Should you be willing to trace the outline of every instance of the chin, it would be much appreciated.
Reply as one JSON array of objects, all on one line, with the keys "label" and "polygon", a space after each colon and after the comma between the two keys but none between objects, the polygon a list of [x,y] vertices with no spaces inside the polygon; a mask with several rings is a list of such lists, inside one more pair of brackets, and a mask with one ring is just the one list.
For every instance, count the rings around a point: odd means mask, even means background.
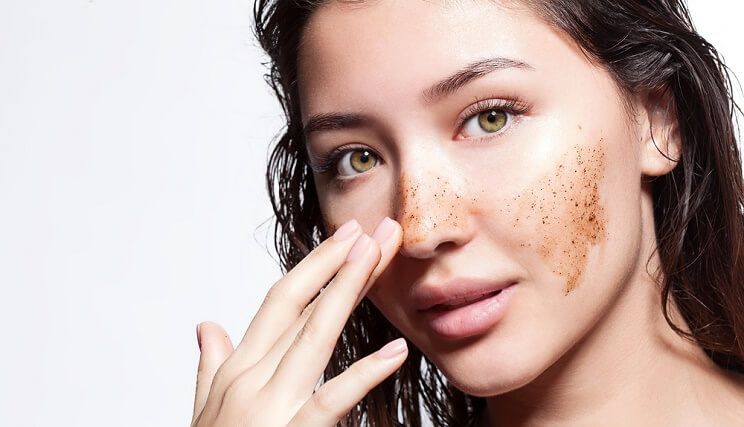
[{"label": "chin", "polygon": [[491,370],[484,372],[482,368],[481,370],[469,371],[462,375],[454,373],[443,372],[449,383],[459,390],[470,395],[477,397],[490,397],[508,393],[525,386],[538,377],[541,371],[525,369],[520,371],[508,370],[501,371]]},{"label": "chin", "polygon": [[[488,397],[507,393],[525,386],[533,381],[549,368],[554,361],[549,352],[545,351],[535,352],[536,345],[527,343],[504,346],[504,340],[500,339],[496,345],[488,339],[483,339],[477,343],[447,354],[439,354],[436,358],[431,359],[447,379],[449,383],[461,391],[476,397]],[[500,348],[509,350],[503,351],[493,350]],[[490,339],[495,340],[495,336]]]}]

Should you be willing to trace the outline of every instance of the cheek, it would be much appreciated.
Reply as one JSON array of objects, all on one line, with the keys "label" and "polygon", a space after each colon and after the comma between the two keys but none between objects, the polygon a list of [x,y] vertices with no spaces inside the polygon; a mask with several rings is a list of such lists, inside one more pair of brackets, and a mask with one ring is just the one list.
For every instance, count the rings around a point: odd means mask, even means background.
[{"label": "cheek", "polygon": [[333,184],[322,184],[317,186],[317,191],[323,228],[322,233],[322,239],[332,236],[339,227],[351,219],[355,219],[359,222],[366,233],[372,234],[379,222],[389,213],[391,204],[389,191],[387,186],[382,184],[376,187],[376,191],[349,191],[345,193],[335,193],[329,189]]},{"label": "cheek", "polygon": [[565,280],[564,293],[568,294],[577,287],[586,268],[591,247],[603,243],[606,238],[606,214],[600,198],[599,186],[603,179],[605,167],[605,153],[604,140],[600,139],[598,144],[589,146],[576,145],[567,153],[560,158],[556,167],[527,190],[513,197],[512,201],[515,211],[512,226],[517,232],[517,236],[530,236],[518,243],[521,249],[525,249],[538,254],[553,273],[560,276]]}]

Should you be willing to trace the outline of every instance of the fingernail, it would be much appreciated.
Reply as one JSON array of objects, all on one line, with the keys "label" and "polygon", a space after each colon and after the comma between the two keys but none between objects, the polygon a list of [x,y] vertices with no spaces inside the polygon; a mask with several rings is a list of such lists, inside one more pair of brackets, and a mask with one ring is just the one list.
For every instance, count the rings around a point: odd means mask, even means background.
[{"label": "fingernail", "polygon": [[362,257],[365,253],[371,243],[372,240],[367,234],[363,234],[355,243],[347,257],[347,261],[353,261]]},{"label": "fingernail", "polygon": [[377,227],[372,236],[379,244],[382,244],[387,238],[391,236],[394,230],[395,226],[393,221],[389,217],[385,217]]},{"label": "fingernail", "polygon": [[334,233],[333,238],[334,240],[339,241],[343,240],[350,237],[356,231],[359,226],[358,222],[354,218],[344,224]]},{"label": "fingernail", "polygon": [[406,342],[404,338],[399,338],[387,344],[379,350],[379,354],[382,358],[389,359],[394,357],[406,351],[407,347]]},{"label": "fingernail", "polygon": [[196,329],[197,341],[200,352],[201,350],[201,340],[200,331],[201,323],[200,323],[196,325]]}]

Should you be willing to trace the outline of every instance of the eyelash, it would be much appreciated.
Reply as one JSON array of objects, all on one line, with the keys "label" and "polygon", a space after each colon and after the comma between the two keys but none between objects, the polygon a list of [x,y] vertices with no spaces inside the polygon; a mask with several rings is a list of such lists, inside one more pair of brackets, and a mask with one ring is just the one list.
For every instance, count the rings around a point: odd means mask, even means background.
[{"label": "eyelash", "polygon": [[[476,97],[475,102],[462,113],[457,120],[455,126],[458,130],[472,117],[487,111],[496,110],[505,112],[511,116],[520,116],[525,114],[528,110],[527,105],[517,97],[506,99],[480,98]],[[369,151],[375,155],[379,162],[379,155],[368,147],[360,144],[347,144],[336,148],[326,154],[318,156],[312,169],[319,174],[324,174],[328,172],[332,172],[332,179],[338,179],[338,174],[335,169],[339,160],[348,152],[363,150]],[[486,136],[482,137],[469,138],[477,141],[486,138],[492,138],[492,136]],[[343,178],[347,180],[354,178]]]},{"label": "eyelash", "polygon": [[[336,148],[326,154],[320,155],[315,161],[316,165],[312,167],[314,171],[319,174],[323,174],[330,171],[335,168],[339,160],[348,152],[352,152],[358,150],[364,150],[369,151],[379,158],[378,154],[366,146],[359,144],[348,144]],[[337,171],[333,170],[333,178],[337,176]]]},{"label": "eyelash", "polygon": [[[457,120],[455,126],[458,130],[472,117],[488,111],[495,110],[506,112],[509,116],[520,116],[525,114],[528,110],[527,104],[516,97],[508,99],[478,98],[476,96],[475,102],[462,113]],[[478,140],[485,138],[492,138],[492,136],[480,137],[471,139]]]}]

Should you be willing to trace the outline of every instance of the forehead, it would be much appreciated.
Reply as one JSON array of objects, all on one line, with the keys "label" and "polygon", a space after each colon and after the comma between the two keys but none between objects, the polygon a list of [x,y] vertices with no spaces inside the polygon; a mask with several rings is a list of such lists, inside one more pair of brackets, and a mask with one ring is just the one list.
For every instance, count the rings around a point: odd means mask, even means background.
[{"label": "forehead", "polygon": [[303,113],[339,106],[362,107],[366,105],[348,105],[353,102],[364,104],[372,95],[384,93],[390,102],[410,100],[430,83],[439,79],[445,74],[475,60],[498,56],[520,60],[535,66],[547,59],[544,53],[556,50],[554,45],[564,43],[553,30],[528,10],[513,3],[506,5],[495,1],[471,0],[454,2],[417,0],[377,0],[355,5],[332,0],[313,13],[303,33],[299,52],[298,77]]}]

